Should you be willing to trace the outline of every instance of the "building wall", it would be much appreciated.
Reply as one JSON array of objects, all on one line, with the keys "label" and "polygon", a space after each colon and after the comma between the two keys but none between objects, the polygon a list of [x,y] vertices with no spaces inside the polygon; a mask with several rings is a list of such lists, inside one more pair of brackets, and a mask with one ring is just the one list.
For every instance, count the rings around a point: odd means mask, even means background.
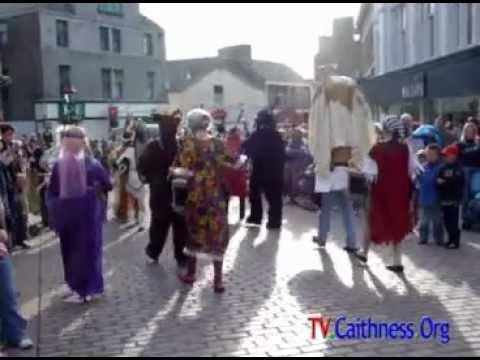
[{"label": "building wall", "polygon": [[318,53],[315,57],[315,70],[316,78],[318,78],[318,68],[323,65],[334,63],[338,65],[337,72],[341,75],[351,76],[355,77],[359,75],[360,69],[360,57],[361,55],[359,42],[354,41],[354,35],[353,18],[343,18],[334,20],[332,37],[321,37],[319,40],[319,49]]},{"label": "building wall", "polygon": [[253,87],[243,81],[228,71],[222,70],[215,70],[181,93],[170,93],[169,97],[171,105],[178,105],[184,112],[203,104],[206,108],[215,107],[214,98],[213,86],[218,85],[223,86],[224,92],[224,107],[234,105],[247,104],[259,106],[265,106],[267,99],[264,91]]},{"label": "building wall", "polygon": [[[97,13],[97,3],[44,3],[39,5],[25,4],[6,6],[0,3],[0,18],[7,18],[9,29],[9,41],[7,49],[5,66],[10,72],[13,82],[9,92],[10,120],[31,120],[35,118],[34,103],[53,100],[60,100],[59,65],[71,65],[71,82],[78,92],[73,99],[81,101],[111,101],[102,97],[101,68],[120,69],[124,70],[123,95],[122,101],[133,102],[142,102],[154,104],[169,102],[165,84],[165,38],[163,29],[145,18],[139,12],[138,3],[123,3],[123,16],[111,16]],[[121,30],[121,53],[101,51],[99,26],[113,27]],[[69,30],[69,48],[57,47],[56,20],[67,20]],[[147,98],[147,75],[149,71],[155,73],[155,94],[153,99]],[[151,34],[153,41],[153,56],[145,56],[143,38],[145,33]],[[24,12],[23,15],[8,18],[8,14]],[[110,32],[110,45],[113,39]]]},{"label": "building wall", "polygon": [[[430,3],[381,3],[376,5],[374,20],[374,28],[378,29],[374,41],[375,65],[378,75],[397,70],[440,57],[448,55],[472,46],[480,45],[480,4],[473,2],[472,44],[467,43],[467,11],[468,3],[433,3],[433,33],[430,24]],[[404,8],[406,19],[406,42],[401,42],[401,23],[396,15],[400,8]],[[434,46],[432,52],[431,45],[432,41]]]},{"label": "building wall", "polygon": [[9,117],[5,120],[29,120],[33,119],[34,107],[33,100],[41,96],[43,84],[42,68],[40,47],[39,22],[37,13],[30,13],[10,18],[6,20],[8,31],[8,42],[5,48],[4,57],[4,69],[12,79],[12,83],[7,90],[9,99],[8,104],[4,105]]}]

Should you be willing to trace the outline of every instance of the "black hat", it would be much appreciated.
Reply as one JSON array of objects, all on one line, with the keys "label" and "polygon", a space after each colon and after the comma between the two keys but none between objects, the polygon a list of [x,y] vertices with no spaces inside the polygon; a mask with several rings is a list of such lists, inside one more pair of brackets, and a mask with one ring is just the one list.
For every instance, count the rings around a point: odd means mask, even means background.
[{"label": "black hat", "polygon": [[256,120],[256,125],[258,129],[267,128],[275,128],[275,119],[272,111],[268,109],[263,109],[257,113]]}]

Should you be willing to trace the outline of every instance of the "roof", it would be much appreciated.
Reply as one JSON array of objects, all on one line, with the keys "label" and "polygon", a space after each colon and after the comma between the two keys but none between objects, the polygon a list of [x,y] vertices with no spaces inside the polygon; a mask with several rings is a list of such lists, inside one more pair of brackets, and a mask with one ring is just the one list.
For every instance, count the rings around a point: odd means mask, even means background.
[{"label": "roof", "polygon": [[218,57],[212,58],[204,58],[183,60],[167,61],[167,71],[169,82],[169,91],[174,92],[181,92],[191,86],[210,73],[215,70],[222,69],[230,72],[257,88],[263,89],[266,81],[289,82],[304,82],[303,78],[289,67],[283,64],[265,61],[251,60],[253,61],[240,61]]}]

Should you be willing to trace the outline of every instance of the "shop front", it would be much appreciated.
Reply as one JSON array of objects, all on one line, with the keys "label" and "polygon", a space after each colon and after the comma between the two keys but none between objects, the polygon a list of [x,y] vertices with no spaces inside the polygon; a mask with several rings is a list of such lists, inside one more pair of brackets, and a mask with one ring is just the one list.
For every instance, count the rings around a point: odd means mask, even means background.
[{"label": "shop front", "polygon": [[438,116],[442,116],[456,123],[463,123],[468,116],[479,116],[480,86],[480,45],[450,55],[376,77],[367,79],[359,79],[359,83],[366,95],[373,109],[378,113],[397,113],[410,112],[418,121],[430,123]]}]

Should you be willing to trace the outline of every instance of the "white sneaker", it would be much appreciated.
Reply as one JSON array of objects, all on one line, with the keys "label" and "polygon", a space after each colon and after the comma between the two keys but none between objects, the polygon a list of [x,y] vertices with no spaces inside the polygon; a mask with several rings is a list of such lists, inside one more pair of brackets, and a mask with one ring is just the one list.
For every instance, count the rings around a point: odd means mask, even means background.
[{"label": "white sneaker", "polygon": [[28,338],[23,338],[20,342],[17,347],[22,350],[28,350],[32,349],[34,345],[32,340]]}]

